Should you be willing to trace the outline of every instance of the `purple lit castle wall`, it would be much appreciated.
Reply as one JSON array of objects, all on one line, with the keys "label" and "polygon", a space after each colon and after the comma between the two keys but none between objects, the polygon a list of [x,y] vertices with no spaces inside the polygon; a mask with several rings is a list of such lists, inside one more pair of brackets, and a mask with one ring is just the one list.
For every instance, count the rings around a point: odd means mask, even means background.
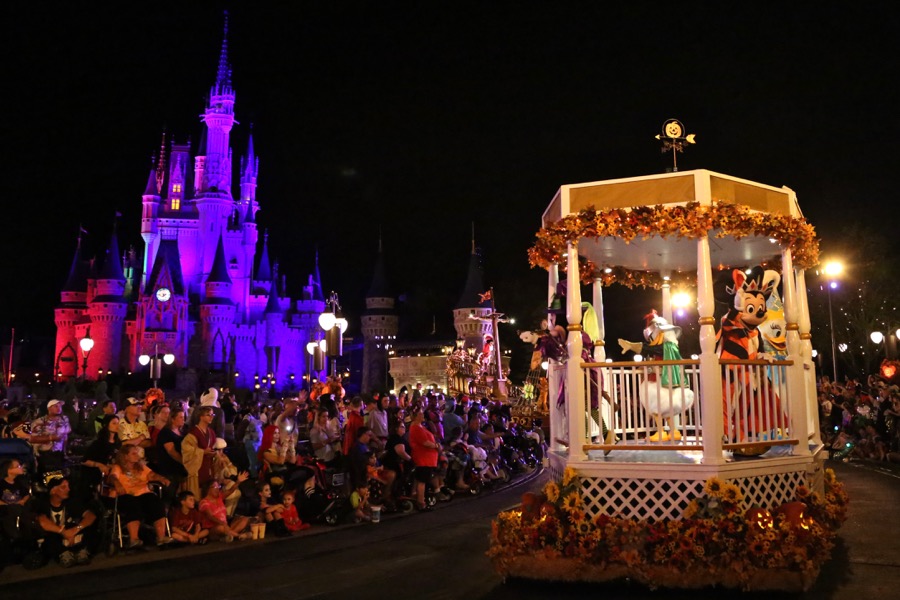
[{"label": "purple lit castle wall", "polygon": [[[318,265],[299,301],[284,297],[285,281],[278,276],[278,265],[270,265],[267,234],[263,236],[261,251],[256,219],[260,207],[256,197],[259,164],[251,130],[239,170],[239,197],[232,196],[232,150],[229,137],[235,122],[235,95],[228,63],[227,20],[217,73],[204,114],[200,142],[192,159],[190,144],[173,143],[169,148],[164,135],[158,163],[151,169],[142,197],[141,237],[145,243],[139,270],[136,256],[126,257],[124,269],[115,232],[99,270],[81,258],[80,242],[55,314],[57,371],[62,379],[83,374],[93,380],[101,372],[138,371],[140,354],[173,353],[176,366],[239,372],[238,386],[253,386],[255,376],[274,379],[276,389],[297,388],[310,367],[305,345],[318,333],[317,317],[325,308]],[[79,343],[88,333],[94,342],[85,367]],[[135,281],[135,271],[140,270],[140,281]]]}]

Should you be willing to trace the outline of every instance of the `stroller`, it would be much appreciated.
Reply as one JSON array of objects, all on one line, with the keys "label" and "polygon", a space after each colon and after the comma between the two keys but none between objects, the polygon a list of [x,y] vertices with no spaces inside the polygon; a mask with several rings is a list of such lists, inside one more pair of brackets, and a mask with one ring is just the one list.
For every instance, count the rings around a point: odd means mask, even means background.
[{"label": "stroller", "polygon": [[[298,503],[298,513],[303,522],[314,523],[323,523],[334,526],[349,515],[353,510],[345,486],[345,473],[326,467],[325,463],[315,458],[306,456],[298,460],[298,470],[304,472],[305,476],[297,491]],[[292,481],[299,481],[298,477]]]}]

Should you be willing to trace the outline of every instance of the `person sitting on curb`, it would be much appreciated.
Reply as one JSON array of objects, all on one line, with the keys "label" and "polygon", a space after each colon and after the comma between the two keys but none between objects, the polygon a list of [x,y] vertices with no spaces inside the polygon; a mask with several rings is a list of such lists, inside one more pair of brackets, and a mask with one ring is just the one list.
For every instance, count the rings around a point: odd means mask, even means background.
[{"label": "person sitting on curb", "polygon": [[91,557],[88,549],[95,538],[97,517],[91,510],[87,509],[75,499],[70,498],[70,488],[68,479],[60,476],[51,478],[47,483],[48,497],[36,502],[35,510],[38,525],[44,533],[44,540],[41,549],[46,559],[56,560],[65,568],[89,563]]},{"label": "person sitting on curb", "polygon": [[[216,480],[211,480],[204,485],[204,496],[199,505],[199,511],[201,515],[201,527],[210,530],[210,534],[231,543],[235,538],[242,540],[249,539],[250,533],[246,531],[250,524],[250,519],[242,515],[236,516],[229,522],[224,501],[222,486]],[[238,475],[237,484],[230,487],[228,494],[239,493],[239,485],[249,477],[245,471]]]},{"label": "person sitting on curb", "polygon": [[197,500],[190,491],[184,491],[178,494],[175,506],[170,510],[169,519],[172,531],[172,538],[181,543],[196,545],[203,545],[208,542],[209,530],[201,527],[201,515],[196,508]]}]

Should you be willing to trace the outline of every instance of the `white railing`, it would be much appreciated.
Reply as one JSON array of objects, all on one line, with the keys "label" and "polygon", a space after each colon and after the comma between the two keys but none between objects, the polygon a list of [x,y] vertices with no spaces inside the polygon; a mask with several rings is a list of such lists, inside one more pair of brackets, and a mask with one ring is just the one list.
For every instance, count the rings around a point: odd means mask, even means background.
[{"label": "white railing", "polygon": [[[585,412],[592,415],[596,426],[586,418],[584,450],[643,450],[702,449],[704,436],[702,414],[704,399],[701,393],[699,360],[694,360],[633,362],[581,363],[584,370]],[[787,368],[792,365],[792,361],[749,361],[721,360],[724,431],[714,433],[723,440],[723,448],[730,450],[798,443],[791,435],[791,420],[789,391],[786,381]],[[604,424],[613,431],[616,439],[604,438]],[[592,414],[591,406],[600,407],[598,420],[596,407]]]}]

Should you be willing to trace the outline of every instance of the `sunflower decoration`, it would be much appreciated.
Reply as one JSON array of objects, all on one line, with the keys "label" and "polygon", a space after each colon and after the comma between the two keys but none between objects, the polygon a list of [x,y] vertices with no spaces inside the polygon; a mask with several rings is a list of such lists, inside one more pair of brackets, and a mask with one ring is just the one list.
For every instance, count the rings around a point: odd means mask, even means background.
[{"label": "sunflower decoration", "polygon": [[717,477],[712,477],[705,483],[704,490],[708,496],[712,496],[719,497],[722,491],[724,484],[722,480]]},{"label": "sunflower decoration", "polygon": [[563,474],[562,483],[564,487],[568,486],[573,483],[578,476],[578,473],[576,469],[572,467],[566,467]]},{"label": "sunflower decoration", "polygon": [[543,489],[543,493],[547,498],[548,502],[555,504],[558,500],[560,496],[560,490],[559,485],[555,482],[551,481],[546,484]]},{"label": "sunflower decoration", "polygon": [[573,513],[577,511],[581,511],[583,507],[583,502],[580,494],[576,491],[572,491],[562,498],[562,508],[568,513]]}]

